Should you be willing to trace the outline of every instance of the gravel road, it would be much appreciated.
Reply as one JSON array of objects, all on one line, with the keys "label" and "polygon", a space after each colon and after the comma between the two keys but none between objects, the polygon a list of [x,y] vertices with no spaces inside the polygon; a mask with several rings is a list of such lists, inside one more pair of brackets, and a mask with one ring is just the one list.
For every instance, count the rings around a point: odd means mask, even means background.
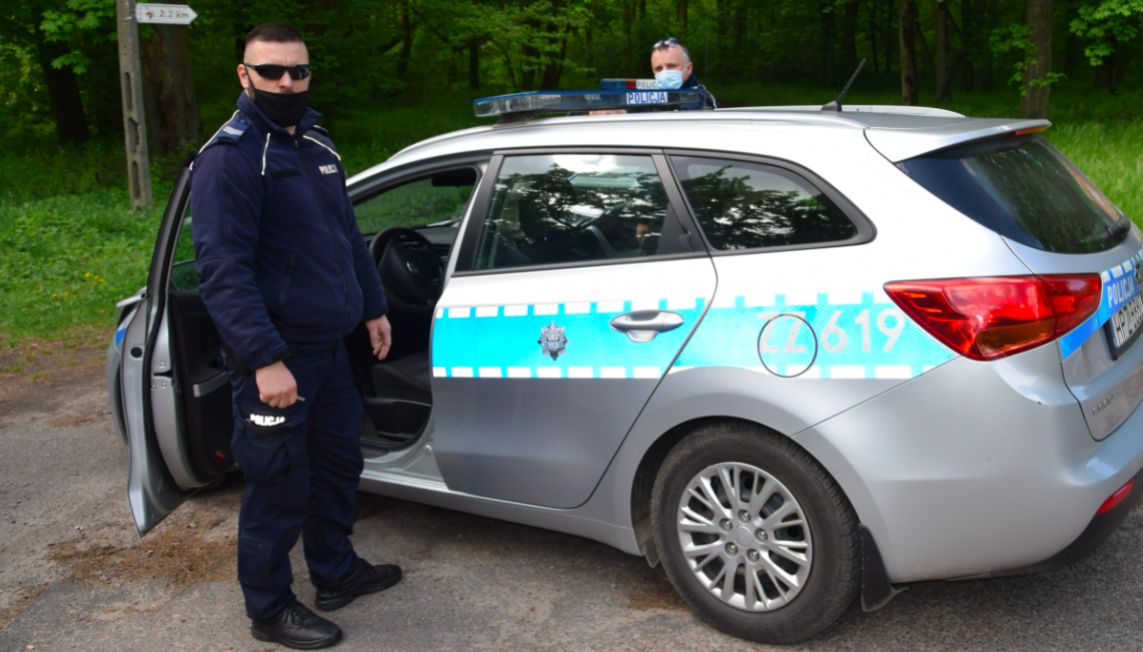
[{"label": "gravel road", "polygon": [[[106,404],[99,349],[81,349],[25,362],[1,359],[0,409],[0,651],[264,650],[277,648],[251,639],[234,575],[234,537],[240,485],[235,481],[192,499],[143,540],[133,532],[125,496],[127,451],[115,433]],[[333,616],[347,633],[338,650],[765,650],[723,635],[698,622],[676,597],[661,572],[636,558],[587,540],[396,500],[363,495],[354,545],[371,561],[396,561],[407,571],[403,582],[387,592],[356,601]],[[1143,510],[1137,509],[1092,558],[1058,572],[1028,577],[914,586],[876,614],[852,611],[823,636],[797,649],[1143,649]],[[300,557],[295,557],[296,589],[305,602],[313,599]],[[988,545],[988,532],[980,532],[980,545]]]}]

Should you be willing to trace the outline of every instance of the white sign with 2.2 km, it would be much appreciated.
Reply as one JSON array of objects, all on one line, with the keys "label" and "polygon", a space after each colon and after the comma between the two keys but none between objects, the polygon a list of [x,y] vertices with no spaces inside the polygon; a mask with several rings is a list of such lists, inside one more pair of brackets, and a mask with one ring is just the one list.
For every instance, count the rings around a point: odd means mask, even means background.
[{"label": "white sign with 2.2 km", "polygon": [[188,5],[173,4],[139,3],[136,7],[135,15],[137,23],[148,23],[182,25],[188,25],[197,17],[197,13]]}]

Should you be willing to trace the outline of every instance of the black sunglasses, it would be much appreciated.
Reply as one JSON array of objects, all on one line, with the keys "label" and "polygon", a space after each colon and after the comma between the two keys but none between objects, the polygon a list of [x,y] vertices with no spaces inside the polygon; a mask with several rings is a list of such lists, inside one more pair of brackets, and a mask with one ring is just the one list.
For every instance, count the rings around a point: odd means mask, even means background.
[{"label": "black sunglasses", "polygon": [[311,69],[309,64],[300,64],[292,66],[288,66],[277,64],[252,64],[242,63],[244,67],[253,69],[264,79],[274,81],[279,80],[287,72],[292,80],[301,80],[309,77],[311,73]]},{"label": "black sunglasses", "polygon": [[656,50],[667,49],[674,46],[680,45],[680,42],[674,37],[670,37],[657,41],[653,46],[653,51]]}]

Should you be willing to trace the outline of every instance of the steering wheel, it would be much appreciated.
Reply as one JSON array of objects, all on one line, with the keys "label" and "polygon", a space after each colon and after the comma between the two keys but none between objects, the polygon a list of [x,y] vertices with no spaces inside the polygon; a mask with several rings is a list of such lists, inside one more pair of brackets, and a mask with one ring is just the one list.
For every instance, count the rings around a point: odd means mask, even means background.
[{"label": "steering wheel", "polygon": [[440,255],[434,251],[429,240],[416,230],[403,227],[393,227],[382,232],[371,242],[370,249],[389,300],[397,309],[410,310],[423,310],[432,308],[443,290],[444,266]]}]

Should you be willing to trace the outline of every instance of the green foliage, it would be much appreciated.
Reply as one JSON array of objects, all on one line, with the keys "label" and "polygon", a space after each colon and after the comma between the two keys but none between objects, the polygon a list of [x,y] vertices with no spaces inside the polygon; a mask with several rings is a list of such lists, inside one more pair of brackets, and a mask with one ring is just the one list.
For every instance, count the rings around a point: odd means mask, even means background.
[{"label": "green foliage", "polygon": [[994,30],[990,36],[990,48],[993,53],[999,55],[1007,55],[1015,61],[1011,64],[1013,73],[1008,80],[1008,84],[1019,88],[1022,95],[1026,95],[1030,88],[1049,86],[1066,78],[1063,73],[1049,72],[1041,78],[1029,78],[1028,74],[1034,63],[1037,49],[1031,38],[1032,29],[1026,24],[1009,24]]},{"label": "green foliage", "polygon": [[1069,22],[1069,31],[1085,42],[1084,53],[1092,67],[1100,65],[1121,47],[1135,41],[1139,34],[1139,25],[1143,16],[1143,0],[1102,0],[1095,4],[1081,5],[1077,10],[1077,16]]},{"label": "green foliage", "polygon": [[50,8],[43,11],[39,28],[48,42],[66,43],[71,48],[64,54],[54,58],[51,64],[57,68],[70,67],[78,74],[86,73],[92,64],[92,58],[84,51],[84,47],[95,47],[116,42],[115,3],[104,0],[67,0],[60,9]]},{"label": "green foliage", "polygon": [[501,11],[487,13],[480,18],[486,31],[488,46],[502,61],[512,87],[523,90],[544,86],[544,75],[553,75],[556,81],[564,68],[584,70],[567,56],[569,40],[584,29],[590,16],[585,2],[561,2],[554,0],[537,0],[520,6],[509,6]]},{"label": "green foliage", "polygon": [[[272,19],[297,24],[306,35],[314,65],[313,100],[330,117],[377,102],[447,89],[475,95],[595,82],[599,77],[646,76],[650,43],[670,34],[688,45],[699,76],[718,93],[723,84],[814,82],[838,86],[850,69],[853,55],[871,60],[858,85],[898,85],[898,14],[894,0],[836,0],[755,2],[751,0],[687,0],[683,17],[677,0],[345,0],[334,2],[283,3],[277,0],[195,0],[198,17],[190,27],[193,70],[204,125],[214,125],[230,112],[239,87],[234,70],[243,37],[253,25]],[[96,136],[121,132],[113,3],[108,0],[25,0],[6,3],[0,11],[0,57],[18,64],[0,71],[0,101],[18,119],[5,131],[45,133],[53,123],[36,56],[39,41],[67,48],[50,56],[52,64],[76,70],[90,127]],[[980,45],[996,26],[1023,22],[1025,0],[977,0],[972,19],[959,13],[963,3],[943,0],[952,15],[951,50],[954,77],[974,68],[976,84],[990,84],[983,71],[1009,72],[1022,89],[1059,82],[1059,70],[1041,79],[1023,81],[1030,51],[1024,27],[1002,27],[994,34],[992,50]],[[1057,31],[1067,28],[1080,40],[1091,63],[1116,61],[1116,73],[1100,84],[1118,90],[1125,74],[1139,75],[1127,62],[1138,50],[1142,0],[1090,0],[1055,4]],[[934,1],[919,3],[919,82],[923,93],[933,82]],[[1066,39],[1056,34],[1057,49]]]},{"label": "green foliage", "polygon": [[5,62],[0,67],[0,111],[7,116],[18,116],[18,119],[4,121],[4,126],[0,130],[0,135],[10,132],[20,133],[21,140],[34,139],[39,136],[54,136],[54,125],[51,121],[51,109],[43,82],[42,73],[31,48],[14,41],[0,42],[0,61]]}]

